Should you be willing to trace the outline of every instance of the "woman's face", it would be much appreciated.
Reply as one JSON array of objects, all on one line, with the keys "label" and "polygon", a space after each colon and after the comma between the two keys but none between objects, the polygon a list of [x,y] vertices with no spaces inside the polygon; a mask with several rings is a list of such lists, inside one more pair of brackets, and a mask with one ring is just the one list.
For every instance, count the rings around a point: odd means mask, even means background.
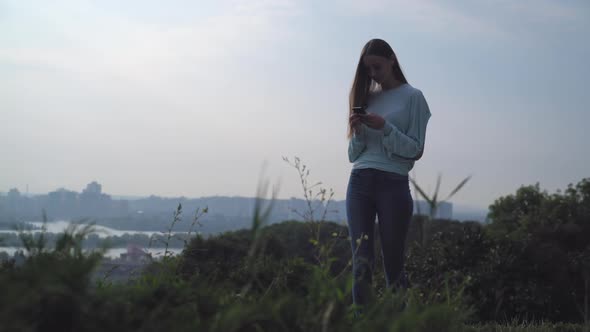
[{"label": "woman's face", "polygon": [[384,57],[376,55],[364,55],[363,58],[363,62],[371,79],[380,84],[386,81],[390,80],[393,74],[393,68],[394,60]]}]

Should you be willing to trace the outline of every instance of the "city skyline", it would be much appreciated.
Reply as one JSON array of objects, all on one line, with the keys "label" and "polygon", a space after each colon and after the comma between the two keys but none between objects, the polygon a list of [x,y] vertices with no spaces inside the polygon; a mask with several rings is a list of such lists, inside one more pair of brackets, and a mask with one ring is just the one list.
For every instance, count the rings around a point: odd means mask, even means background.
[{"label": "city skyline", "polygon": [[[153,195],[133,198],[117,197],[102,191],[102,185],[94,181],[88,184],[81,192],[61,188],[42,194],[24,196],[15,188],[0,196],[0,219],[8,217],[17,219],[38,217],[44,214],[52,220],[87,218],[130,218],[130,220],[143,216],[166,216],[177,208],[178,204],[182,204],[184,210],[195,211],[205,209],[209,210],[213,215],[229,217],[238,217],[250,220],[255,210],[257,197],[229,196],[175,197],[163,197]],[[326,202],[320,197],[313,198],[311,204],[314,212],[311,212],[305,198],[292,197],[288,199],[271,199],[260,196],[262,207],[274,206],[269,217],[270,222],[278,222],[288,220],[297,220],[316,219],[323,215],[329,220],[342,222],[346,220],[345,201],[326,198]],[[453,219],[453,204],[448,202],[440,202],[435,213],[437,218],[448,219]],[[465,220],[472,220],[485,221],[485,215],[480,211],[461,211],[457,214]],[[414,205],[415,214],[429,214],[430,209],[428,204],[422,200],[415,200]],[[126,224],[125,220],[120,220],[121,226]]]}]

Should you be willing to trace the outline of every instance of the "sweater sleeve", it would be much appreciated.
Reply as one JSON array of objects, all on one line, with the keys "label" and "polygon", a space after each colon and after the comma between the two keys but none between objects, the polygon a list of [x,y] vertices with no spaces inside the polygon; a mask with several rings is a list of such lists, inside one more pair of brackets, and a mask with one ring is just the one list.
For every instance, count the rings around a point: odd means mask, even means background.
[{"label": "sweater sleeve", "polygon": [[386,121],[383,131],[383,138],[382,143],[386,153],[391,158],[399,157],[411,159],[416,159],[421,156],[424,148],[425,137],[427,124],[431,114],[427,103],[421,91],[419,91],[411,96],[408,102],[409,114],[409,125],[406,133],[404,132],[391,123]]},{"label": "sweater sleeve", "polygon": [[352,137],[349,142],[348,151],[349,162],[354,162],[360,155],[366,147],[366,141],[364,136],[365,132],[362,125],[360,132],[357,136],[354,132]]}]

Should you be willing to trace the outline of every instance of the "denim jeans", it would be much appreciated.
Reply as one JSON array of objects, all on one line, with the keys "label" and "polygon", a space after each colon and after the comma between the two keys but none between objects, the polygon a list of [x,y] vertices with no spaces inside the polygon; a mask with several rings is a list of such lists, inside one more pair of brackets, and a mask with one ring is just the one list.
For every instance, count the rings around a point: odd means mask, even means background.
[{"label": "denim jeans", "polygon": [[351,239],[353,270],[353,300],[355,304],[364,305],[370,300],[372,278],[374,267],[374,234],[375,216],[378,216],[378,227],[387,287],[402,288],[408,288],[407,278],[403,268],[404,264],[404,251],[406,238],[413,211],[413,201],[410,190],[408,176],[389,172],[368,168],[366,169],[353,169],[350,175],[347,191],[346,204],[349,234]]}]

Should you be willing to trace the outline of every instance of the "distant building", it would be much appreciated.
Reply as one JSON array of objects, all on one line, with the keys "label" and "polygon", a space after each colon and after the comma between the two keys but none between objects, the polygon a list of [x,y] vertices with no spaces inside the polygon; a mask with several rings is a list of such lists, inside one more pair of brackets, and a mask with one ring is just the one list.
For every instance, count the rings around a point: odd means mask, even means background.
[{"label": "distant building", "polygon": [[92,183],[87,184],[86,189],[84,189],[82,193],[84,194],[88,194],[93,195],[91,194],[98,196],[102,193],[102,186],[98,183],[96,181],[90,182]]},{"label": "distant building", "polygon": [[130,263],[146,263],[152,261],[152,254],[147,252],[139,246],[131,244],[127,246],[127,252],[120,254],[120,260]]},{"label": "distant building", "polygon": [[[446,202],[441,202],[438,206],[434,218],[439,219],[453,219],[453,207],[452,203]],[[418,215],[430,215],[431,209],[429,205],[426,201],[416,200],[414,203],[414,214]]]},{"label": "distant building", "polygon": [[18,189],[14,188],[11,188],[7,194],[6,199],[6,211],[9,215],[13,215],[18,214],[18,213],[21,208],[21,195]]},{"label": "distant building", "polygon": [[7,195],[8,199],[18,199],[22,196],[17,188],[13,188],[11,189],[10,189]]},{"label": "distant building", "polygon": [[79,196],[80,200],[80,207],[81,207],[79,215],[85,217],[109,217],[115,215],[119,215],[119,212],[123,209],[119,206],[115,207],[113,201],[109,195],[102,193],[102,186],[94,180],[93,182],[89,183]]},{"label": "distant building", "polygon": [[48,197],[50,201],[55,203],[62,204],[68,202],[74,201],[76,200],[78,195],[76,192],[68,190],[64,188],[61,188],[57,190],[49,193],[48,192]]},{"label": "distant building", "polygon": [[78,210],[78,193],[73,191],[68,190],[64,188],[57,189],[59,190],[48,193],[47,198],[47,204],[46,208],[48,216],[71,216],[75,214]]}]

